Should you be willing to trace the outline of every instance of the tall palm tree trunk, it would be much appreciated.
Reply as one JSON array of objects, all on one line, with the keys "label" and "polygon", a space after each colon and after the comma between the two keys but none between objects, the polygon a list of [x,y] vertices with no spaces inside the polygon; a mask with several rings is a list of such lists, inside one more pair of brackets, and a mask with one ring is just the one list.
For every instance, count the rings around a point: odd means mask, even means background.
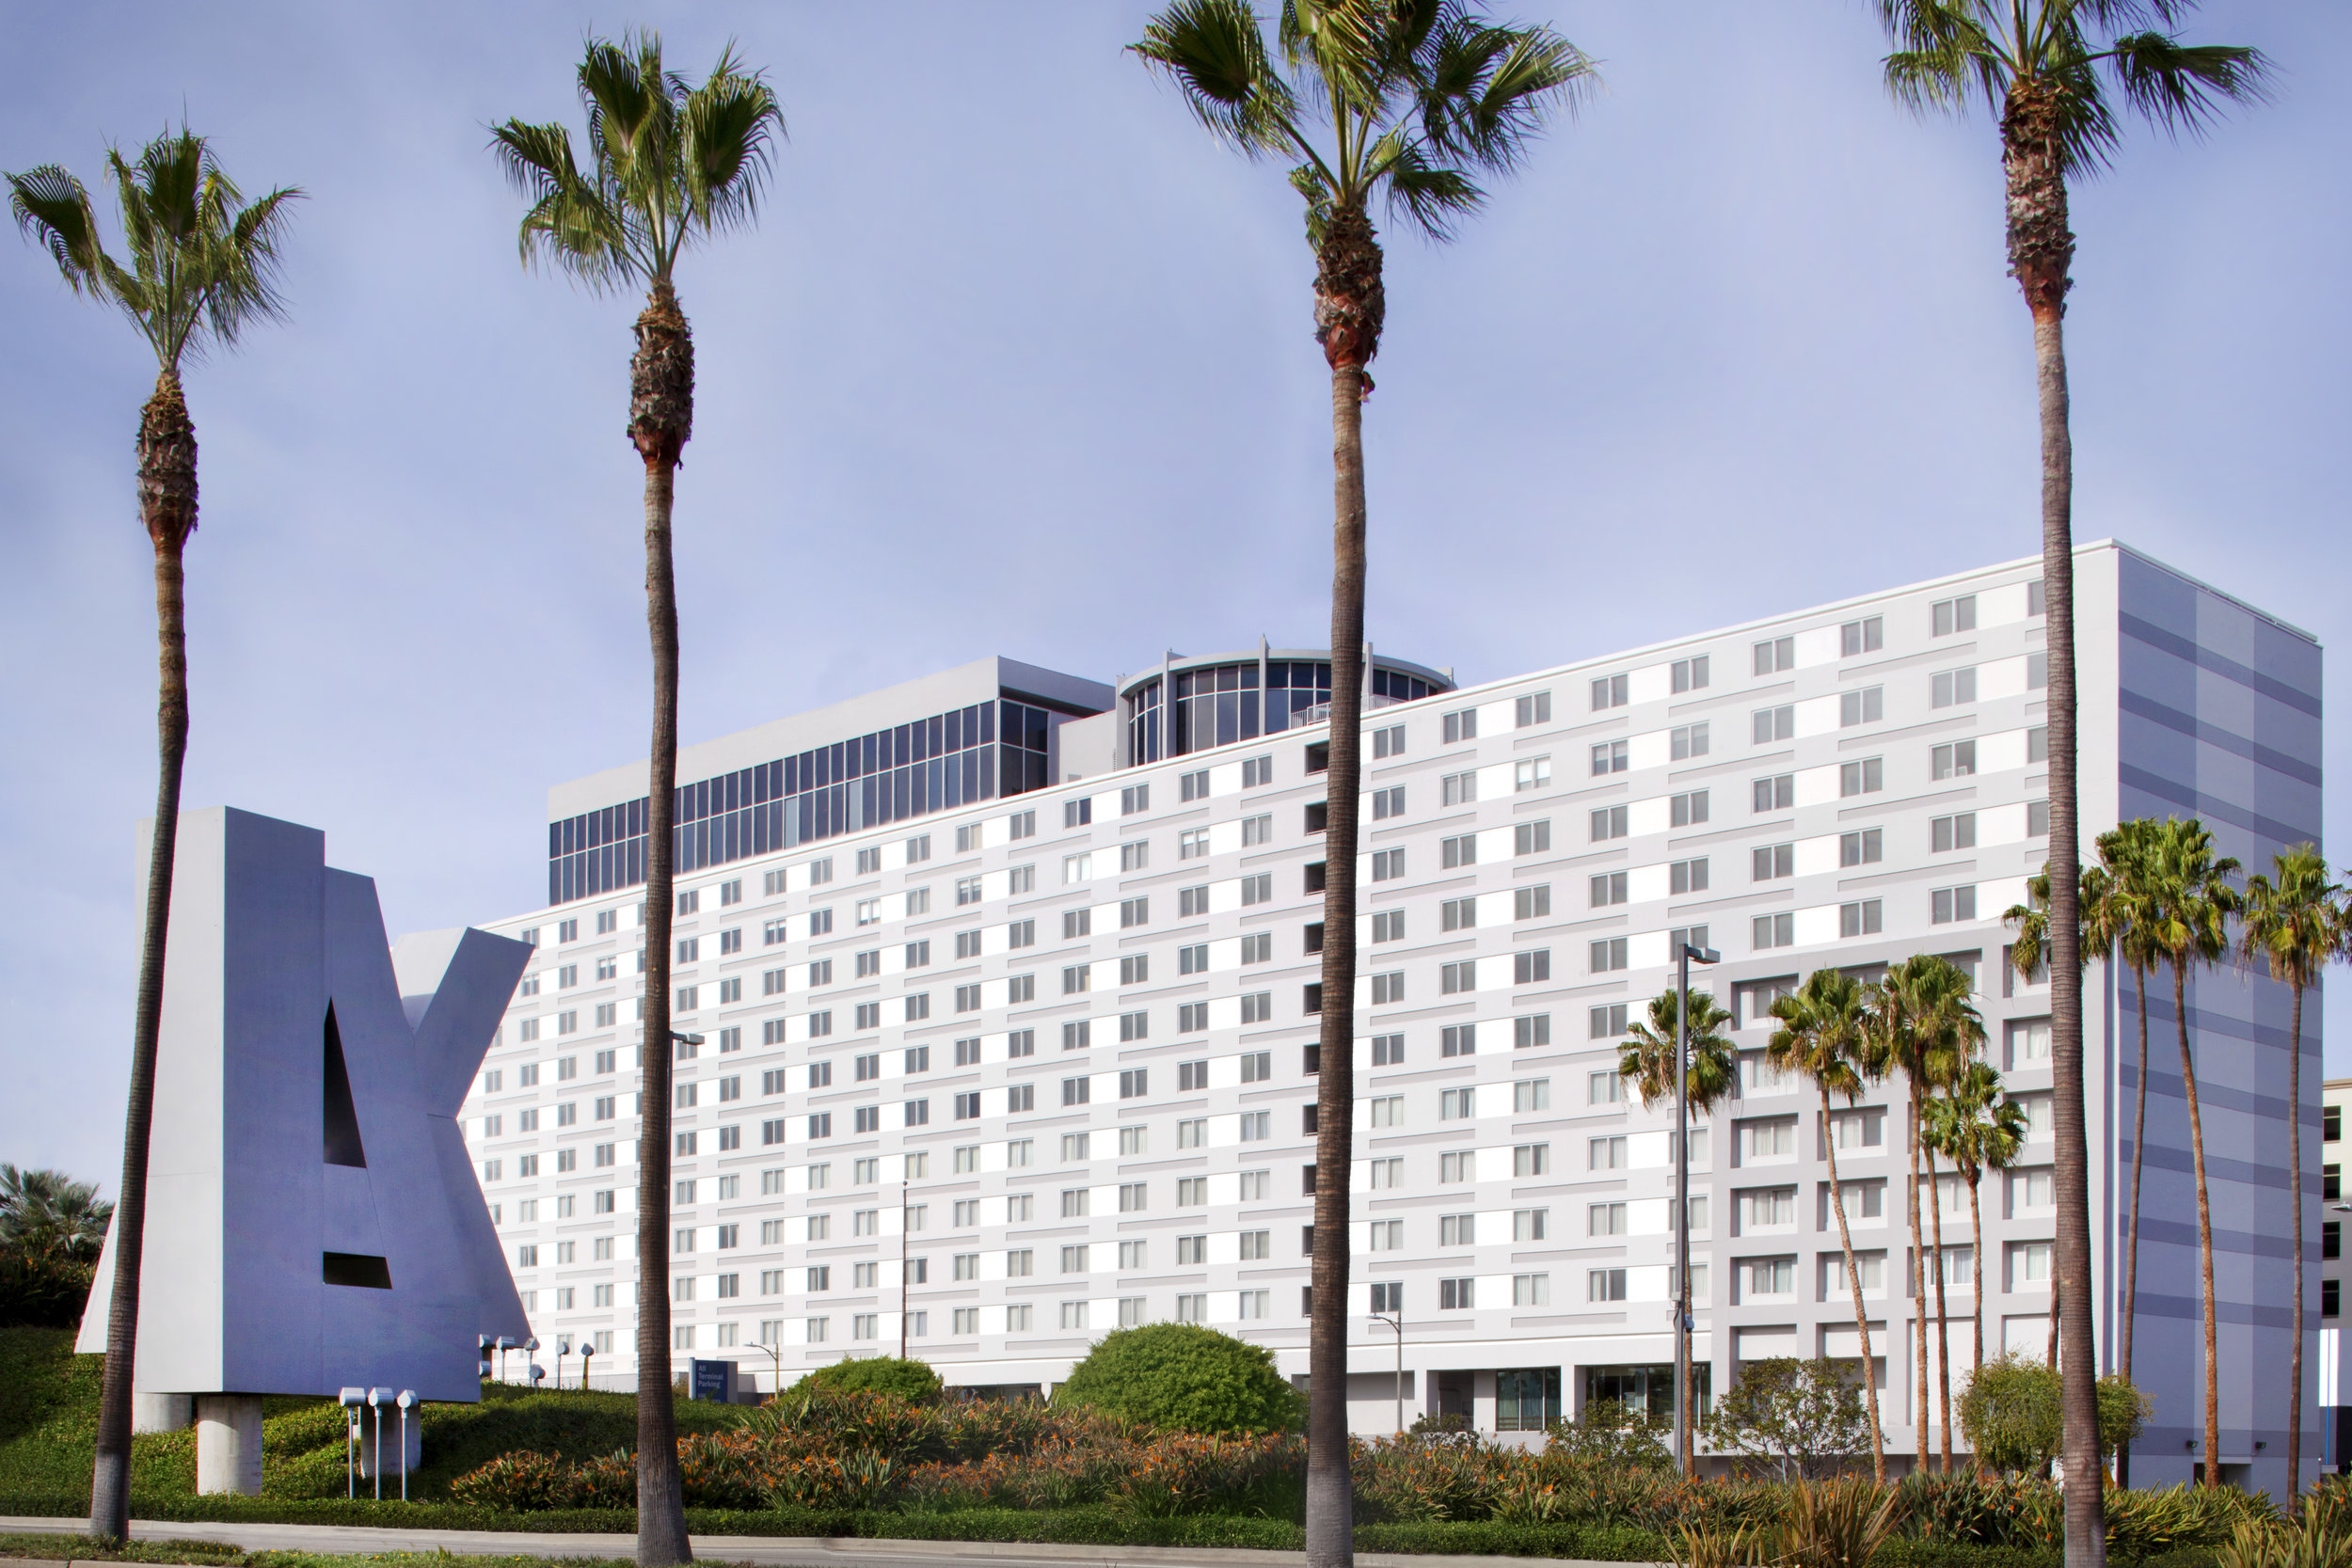
[{"label": "tall palm tree trunk", "polygon": [[[2138,1013],[2138,1052],[2131,1190],[2129,1201],[2123,1306],[2120,1329],[2120,1370],[2127,1383],[2132,1379],[2136,1313],[2137,1268],[2139,1243],[2149,1060],[2147,1005],[2147,970],[2134,964]],[[2116,1458],[2116,1478],[2119,1488],[2129,1487],[2130,1444],[2121,1446]]]},{"label": "tall palm tree trunk", "polygon": [[1909,1126],[1908,1218],[1912,1243],[1914,1311],[1915,1469],[1924,1474],[1931,1466],[1932,1449],[1931,1423],[1927,1310],[1927,1258],[1923,1239],[1920,1205],[1920,1169],[1921,1148],[1919,1104],[1915,1085],[1911,1094]]},{"label": "tall palm tree trunk", "polygon": [[2215,1291],[2214,1248],[2199,1090],[2186,1022],[2184,963],[2176,958],[2172,964],[2176,1020],[2186,1101],[2190,1117],[2199,1230],[2204,1369],[2204,1483],[2211,1487],[2220,1486],[2217,1358],[2217,1316]]},{"label": "tall palm tree trunk", "polygon": [[2287,1437],[2287,1491],[2291,1515],[2300,1513],[2299,1455],[2302,1408],[2305,1267],[2304,1247],[2304,1187],[2300,1150],[2300,1022],[2303,1007],[2304,987],[2298,979],[2292,986],[2290,1086],[2290,1191],[2293,1209],[2293,1242],[2295,1260],[2289,1433]]},{"label": "tall palm tree trunk", "polygon": [[1984,1349],[1982,1298],[1984,1261],[1979,1196],[1980,1170],[1970,1174],[1967,1179],[1971,1218],[1973,1291],[1972,1290],[1973,1368],[1981,1369],[1984,1364]]},{"label": "tall palm tree trunk", "polygon": [[2062,106],[2058,86],[2038,76],[2016,82],[2008,97],[2002,125],[2009,253],[2033,323],[2040,423],[2047,676],[2046,707],[2050,826],[2048,860],[2056,1198],[2058,1206],[2053,1289],[2062,1338],[2075,1350],[2060,1363],[2065,1481],[2065,1568],[2099,1568],[2106,1557],[2090,1274],[2090,1167],[2085,1100],[2079,870],[2080,843],[2077,781],[2077,695],[2071,525],[2072,448],[2062,317],[2074,247],[2061,149]]},{"label": "tall palm tree trunk", "polygon": [[90,1532],[107,1543],[128,1540],[133,1414],[147,1179],[177,824],[189,723],[184,621],[183,549],[198,517],[197,443],[177,371],[166,367],[143,410],[137,437],[139,510],[153,548],[159,657],[159,779],[151,837],[120,1190],[114,1218],[116,1250],[94,1464]]},{"label": "tall palm tree trunk", "polygon": [[1349,1182],[1352,1155],[1354,1002],[1366,556],[1366,510],[1360,406],[1371,387],[1364,369],[1376,351],[1385,308],[1381,254],[1371,225],[1360,208],[1343,207],[1331,214],[1319,249],[1316,286],[1318,332],[1330,368],[1334,451],[1334,514],[1325,895],[1311,1297],[1306,1540],[1308,1568],[1343,1568],[1352,1563],[1352,1495],[1346,1406]]},{"label": "tall palm tree trunk", "polygon": [[1873,1352],[1865,1302],[1840,1186],[1836,1149],[1836,1128],[1831,1117],[1830,1095],[1824,1086],[1820,1094],[1833,1209],[1837,1225],[1844,1264],[1852,1297],[1870,1432],[1874,1481],[1883,1486],[1887,1479]]},{"label": "tall palm tree trunk", "polygon": [[1950,1380],[1948,1367],[1948,1325],[1941,1233],[1942,1189],[1932,1148],[1926,1152],[1930,1199],[1929,1212],[1934,1284],[1937,1347],[1937,1391],[1939,1402],[1939,1438],[1943,1470],[1948,1474],[1953,1465]]},{"label": "tall palm tree trunk", "polygon": [[670,965],[674,894],[673,827],[676,764],[679,650],[672,537],[675,472],[691,426],[692,351],[689,326],[667,282],[657,282],[636,325],[629,434],[644,461],[647,614],[654,666],[654,706],[648,787],[645,924],[646,961],[638,1229],[638,1562],[644,1568],[667,1568],[693,1560],[682,1504],[671,1368],[669,1196],[672,1065]]}]

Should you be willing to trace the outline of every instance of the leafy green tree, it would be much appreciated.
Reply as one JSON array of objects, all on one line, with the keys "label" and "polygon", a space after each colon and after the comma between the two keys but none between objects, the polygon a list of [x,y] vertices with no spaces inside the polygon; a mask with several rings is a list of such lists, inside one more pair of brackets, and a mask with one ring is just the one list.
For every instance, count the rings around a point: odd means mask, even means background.
[{"label": "leafy green tree", "polygon": [[[640,1141],[639,1250],[647,1259],[666,1255],[670,1196],[671,956],[678,686],[678,638],[672,530],[675,472],[692,428],[692,335],[675,293],[675,268],[686,248],[754,220],[772,141],[784,130],[779,103],[761,72],[745,69],[729,45],[700,87],[664,67],[660,37],[648,30],[613,42],[591,38],[577,71],[577,89],[587,119],[588,166],[580,165],[566,126],[510,119],[493,130],[493,149],[513,182],[532,200],[518,231],[524,262],[548,260],[592,289],[645,287],[648,300],[636,321],[628,435],[643,464],[646,595],[654,679],[647,818],[644,1089]],[[675,1409],[667,1379],[641,1371],[638,1456],[640,1522],[637,1560],[649,1568],[691,1561],[675,1454]],[[639,1270],[637,1351],[641,1370],[667,1366],[671,1351],[669,1296],[662,1270]]]},{"label": "leafy green tree", "polygon": [[1769,1038],[1767,1053],[1777,1066],[1804,1077],[1819,1092],[1829,1167],[1832,1205],[1839,1234],[1843,1264],[1854,1308],[1875,1481],[1886,1481],[1883,1428],[1876,1386],[1875,1360],[1867,1310],[1837,1168],[1837,1137],[1831,1113],[1832,1096],[1842,1096],[1851,1108],[1882,1072],[1873,1052],[1861,984],[1838,970],[1823,969],[1811,973],[1798,991],[1774,999],[1770,1013],[1780,1025]]},{"label": "leafy green tree", "polygon": [[1943,1155],[1962,1177],[1969,1195],[1975,1286],[1972,1291],[1973,1366],[1984,1365],[1983,1304],[1985,1262],[1979,1189],[1986,1169],[2007,1169],[2014,1161],[2025,1139],[2026,1120],[2022,1106],[2002,1095],[2000,1074],[1987,1063],[1976,1062],[1965,1068],[1940,1097],[1927,1106],[1925,1138],[1930,1148]]},{"label": "leafy green tree", "polygon": [[918,1359],[876,1355],[855,1356],[814,1369],[797,1381],[787,1392],[825,1391],[837,1393],[873,1391],[921,1403],[938,1401],[944,1386],[941,1377],[930,1365]]},{"label": "leafy green tree", "polygon": [[2300,1029],[2305,994],[2342,946],[2345,928],[2344,890],[2328,879],[2325,863],[2314,844],[2304,843],[2274,855],[2275,879],[2260,872],[2249,877],[2242,902],[2241,948],[2247,960],[2264,962],[2273,979],[2289,985],[2292,998],[2289,1075],[2289,1169],[2296,1173],[2292,1195],[2295,1273],[2287,1459],[2291,1510],[2299,1497],[2299,1442],[2301,1432],[2305,1277],[2304,1227],[2300,1124]]},{"label": "leafy green tree", "polygon": [[[2077,706],[2072,528],[2073,467],[2063,316],[2074,245],[2068,215],[2069,182],[2099,170],[2121,141],[2115,93],[2130,110],[2173,132],[2203,130],[2225,103],[2260,98],[2267,67],[2254,49],[2185,44],[2170,30],[2196,0],[1877,0],[1894,48],[1884,62],[1884,81],[1896,100],[1916,110],[1961,111],[1979,100],[1997,123],[2005,174],[2008,258],[2032,320],[2037,372],[2044,592],[2047,613],[2051,907],[2056,918],[2051,992],[2058,1221],[2056,1284],[2066,1332],[2087,1347],[2092,1338],[2088,1143],[2083,1094],[2082,973],[2076,955],[2080,918]],[[2067,1357],[2067,1563],[2089,1568],[2105,1558],[2092,1359],[2088,1355]]]},{"label": "leafy green tree", "polygon": [[60,1170],[24,1169],[0,1163],[0,1249],[24,1257],[94,1262],[100,1254],[115,1206],[97,1198],[97,1184],[76,1181]]},{"label": "leafy green tree", "polygon": [[[1548,27],[1496,25],[1461,0],[1282,0],[1273,49],[1252,0],[1177,0],[1149,22],[1134,54],[1173,82],[1209,133],[1249,157],[1281,159],[1305,204],[1306,238],[1315,256],[1314,323],[1329,371],[1334,448],[1334,523],[1325,926],[1317,1144],[1318,1169],[1342,1173],[1351,1161],[1357,898],[1367,527],[1361,415],[1385,320],[1383,257],[1371,219],[1374,203],[1433,240],[1443,240],[1486,199],[1476,178],[1515,168],[1549,111],[1568,102],[1593,76],[1589,60]],[[1307,1552],[1311,1568],[1350,1561],[1352,1497],[1344,1400],[1349,1184],[1334,1178],[1317,1186],[1310,1353],[1314,1393],[1307,1493]]]},{"label": "leafy green tree", "polygon": [[[2060,1450],[2063,1437],[2061,1373],[2045,1363],[2006,1353],[1975,1369],[1959,1402],[1963,1429],[1979,1463],[2009,1476],[2043,1474]],[[2097,1379],[2097,1441],[2101,1453],[2120,1452],[2135,1440],[2147,1421],[2147,1398],[2118,1373]]]},{"label": "leafy green tree", "polygon": [[[1884,974],[1870,998],[1868,1031],[1872,1054],[1883,1072],[1900,1071],[1906,1081],[1907,1207],[1914,1259],[1920,1260],[1922,1295],[1931,1269],[1939,1291],[1938,1316],[1942,1317],[1940,1256],[1931,1259],[1923,1236],[1920,1194],[1924,1105],[1943,1085],[1956,1078],[1981,1047],[1985,1035],[1980,1016],[1969,1000],[1974,989],[1969,974],[1941,957],[1916,954]],[[1930,1452],[1927,1317],[1924,1309],[1914,1312],[1918,1464],[1925,1470]],[[1943,1367],[1943,1450],[1947,1469],[1950,1462],[1950,1402],[1947,1362]]]},{"label": "leafy green tree", "polygon": [[1546,1455],[1558,1455],[1613,1469],[1672,1471],[1677,1463],[1668,1445],[1672,1423],[1645,1407],[1613,1399],[1588,1400],[1574,1420],[1556,1421],[1548,1430]]},{"label": "leafy green tree", "polygon": [[[1706,991],[1692,991],[1682,1087],[1688,1114],[1703,1119],[1730,1093],[1737,1080],[1737,1056],[1727,1032],[1734,1016]],[[1650,1001],[1647,1023],[1635,1020],[1619,1048],[1619,1074],[1636,1085],[1645,1109],[1673,1101],[1680,991],[1671,988]],[[1685,1333],[1692,1319],[1691,1285],[1687,1276],[1677,1279],[1677,1333]],[[1697,1372],[1695,1358],[1683,1358],[1685,1386],[1680,1392],[1680,1408],[1688,1412],[1698,1408],[1694,1388]],[[1686,1422],[1678,1463],[1688,1465],[1695,1432]],[[1683,1137],[1687,1130],[1677,1128],[1674,1135]]]},{"label": "leafy green tree", "polygon": [[2215,1289],[2212,1222],[2200,1092],[2188,1025],[2185,988],[2189,971],[2217,962],[2231,951],[2230,923],[2242,905],[2241,895],[2229,880],[2241,869],[2235,858],[2214,856],[2212,835],[2195,819],[2168,818],[2153,835],[2149,871],[2153,942],[2169,968],[2185,1098],[2189,1115],[2198,1214],[2204,1358],[2205,1485],[2221,1486],[2217,1347],[2217,1308]]},{"label": "leafy green tree", "polygon": [[1114,1331],[1096,1343],[1055,1393],[1055,1403],[1086,1406],[1161,1429],[1211,1433],[1291,1431],[1299,1427],[1303,1413],[1298,1393],[1277,1370],[1270,1350],[1198,1324],[1164,1323]]},{"label": "leafy green tree", "polygon": [[1772,1357],[1740,1363],[1739,1381],[1716,1401],[1705,1422],[1708,1442],[1717,1449],[1754,1456],[1772,1463],[1783,1480],[1815,1477],[1869,1447],[1868,1417],[1860,1394],[1846,1366],[1827,1358]]},{"label": "leafy green tree", "polygon": [[298,190],[282,187],[248,203],[202,139],[184,129],[149,141],[133,162],[113,149],[106,155],[128,264],[108,254],[87,190],[72,173],[54,164],[7,177],[19,227],[49,251],[71,289],[121,311],[147,342],[160,367],[154,388],[142,408],[136,442],[139,515],[152,548],[159,647],[158,789],[151,838],[114,1267],[92,1491],[91,1533],[103,1542],[127,1540],[133,1388],[155,1068],[180,799],[190,721],[185,637],[184,551],[199,517],[198,449],[181,372],[211,348],[233,348],[247,326],[282,317],[278,256]]}]

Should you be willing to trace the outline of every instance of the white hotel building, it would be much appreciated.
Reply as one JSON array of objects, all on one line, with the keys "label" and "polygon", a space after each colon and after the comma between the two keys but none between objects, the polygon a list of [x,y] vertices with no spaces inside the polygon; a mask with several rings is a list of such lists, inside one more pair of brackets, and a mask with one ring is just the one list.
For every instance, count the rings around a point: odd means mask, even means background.
[{"label": "white hotel building", "polygon": [[[1613,1069],[1624,1022],[1668,985],[1671,936],[1686,928],[1724,955],[1706,982],[1736,1013],[1740,1086],[1694,1140],[1696,1353],[1716,1389],[1756,1356],[1858,1354],[1823,1163],[1835,1137],[1867,1292],[1891,1447],[1911,1452],[1915,1423],[1905,1148],[1892,1084],[1822,1124],[1815,1096],[1766,1064],[1769,1000],[1823,964],[1868,975],[1915,952],[1945,954],[1976,974],[1992,1058],[2029,1113],[2023,1161],[1985,1182],[1980,1247],[1955,1181],[1941,1214],[1956,1388],[1980,1303],[1989,1346],[2044,1350],[2053,1224],[2046,989],[2012,977],[2000,918],[2046,855],[2042,620],[2035,559],[1478,686],[1381,656],[1370,675],[1357,1041],[1350,1403],[1360,1431],[1392,1425],[1396,1347],[1374,1308],[1403,1314],[1406,1415],[1456,1410],[1485,1432],[1529,1432],[1598,1396],[1664,1401],[1671,1361],[1668,1117],[1627,1096]],[[1107,1329],[1163,1319],[1198,1320],[1263,1343],[1303,1375],[1319,969],[1324,655],[1264,649],[1202,658],[1174,657],[1116,689],[995,657],[681,751],[675,1027],[704,1037],[676,1063],[673,1291],[676,1358],[730,1358],[763,1387],[839,1356],[910,1350],[967,1388],[1046,1389]],[[549,907],[493,925],[539,948],[465,1111],[467,1137],[539,1339],[624,1386],[633,1383],[634,1120],[644,771],[641,762],[550,790]],[[2084,839],[2126,816],[2198,815],[2250,865],[2320,831],[2320,650],[2311,637],[2118,545],[2078,552]],[[2287,1325],[2284,991],[2225,970],[2192,986],[2219,1256],[2226,1461],[2265,1485],[2282,1458]],[[2137,1365],[2158,1412],[2134,1460],[2136,1482],[2182,1479],[2201,1433],[2194,1209],[2169,1002],[2155,1021]],[[2133,1084],[2130,990],[2094,965],[2087,998],[2101,1358],[2111,1356]],[[2317,1262],[2321,1080],[2315,1007],[2305,1044],[2307,1230]],[[2307,1389],[2306,1469],[2319,1462],[2319,1408]]]}]

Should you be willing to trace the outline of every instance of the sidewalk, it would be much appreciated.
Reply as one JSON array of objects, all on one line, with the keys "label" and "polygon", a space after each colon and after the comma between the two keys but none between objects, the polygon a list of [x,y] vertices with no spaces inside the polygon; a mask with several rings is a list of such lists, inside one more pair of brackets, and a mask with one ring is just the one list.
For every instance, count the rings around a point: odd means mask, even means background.
[{"label": "sidewalk", "polygon": [[[1303,1568],[1305,1553],[1238,1549],[697,1535],[691,1541],[698,1560],[786,1568],[933,1568],[958,1560],[985,1560],[993,1568],[1069,1568],[1073,1564],[1159,1565],[1166,1568]],[[133,1521],[134,1541],[197,1540],[228,1543],[246,1551],[279,1550],[325,1553],[449,1552],[453,1554],[570,1558],[630,1559],[636,1546],[634,1535],[413,1529],[302,1525]],[[1531,1560],[1489,1557],[1359,1553],[1354,1560],[1365,1568],[1520,1568]],[[0,1534],[81,1535],[87,1527],[81,1519],[0,1516]],[[1634,1568],[1630,1565],[1542,1560],[1571,1564],[1569,1568]],[[61,1540],[57,1561],[70,1560],[72,1549]]]}]

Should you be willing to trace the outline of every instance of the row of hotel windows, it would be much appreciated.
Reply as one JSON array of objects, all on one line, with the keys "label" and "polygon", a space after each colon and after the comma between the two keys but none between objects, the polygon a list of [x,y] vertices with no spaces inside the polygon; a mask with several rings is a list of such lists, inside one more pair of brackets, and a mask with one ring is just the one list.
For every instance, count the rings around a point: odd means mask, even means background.
[{"label": "row of hotel windows", "polygon": [[[2027,1067],[2048,1060],[2048,1022],[2025,1020],[2010,1024],[2010,1067]],[[674,1085],[675,1109],[695,1109],[705,1082],[713,1087],[720,1105],[743,1099],[743,1077],[739,1074]],[[1589,1010],[1589,1038],[1616,1039],[1627,1034],[1629,1004],[1599,1005]],[[1475,1054],[1479,1029],[1474,1023],[1440,1026],[1439,1054],[1447,1058]],[[1529,1014],[1512,1020],[1515,1050],[1549,1044],[1550,1015]],[[1549,1079],[1530,1079],[1514,1083],[1514,1114],[1549,1108]],[[1376,1068],[1404,1065],[1406,1051],[1404,1034],[1372,1037],[1371,1060]],[[1608,1069],[1588,1074],[1588,1104],[1619,1103],[1619,1078]],[[1150,1068],[1120,1069],[1117,1088],[1121,1101],[1150,1097]],[[1259,1051],[1239,1057],[1242,1084],[1272,1081],[1272,1052]],[[1209,1086],[1207,1061],[1176,1063],[1178,1093],[1200,1092]],[[1370,1100],[1372,1126],[1403,1125],[1404,1096]],[[1470,1117],[1473,1088],[1441,1090],[1440,1120]],[[1091,1075],[1062,1079],[1061,1104],[1074,1107],[1091,1103]],[[1006,1115],[1035,1110],[1035,1083],[1006,1086]],[[1745,1006],[1759,1018],[1786,982],[1746,986]],[[972,1121],[983,1116],[981,1090],[955,1094],[954,1118]],[[855,1082],[882,1081],[882,1053],[869,1053],[851,1059]],[[1241,1137],[1247,1142],[1272,1136],[1269,1111],[1244,1115]],[[805,1063],[806,1087],[812,1091],[834,1085],[833,1061]],[[904,1072],[916,1075],[930,1070],[930,1046],[904,1047]],[[854,1132],[881,1132],[882,1106],[852,1107]],[[787,1093],[789,1069],[763,1070],[759,1088],[763,1097]],[[1197,1147],[1205,1139],[1205,1119],[1179,1123],[1179,1147]],[[929,1125],[928,1099],[903,1101],[904,1126]],[[596,1097],[591,1102],[595,1121],[616,1120],[618,1095]],[[540,1132],[542,1106],[516,1111],[516,1133]],[[480,1135],[486,1140],[505,1136],[505,1112],[480,1117]],[[564,1101],[552,1105],[556,1128],[578,1125],[579,1102]],[[979,1041],[976,1038],[953,1042],[958,1066],[977,1064]],[[831,1137],[833,1112],[819,1112],[807,1117],[810,1138]],[[787,1142],[785,1118],[763,1121],[763,1146]],[[1784,1073],[1758,1070],[1752,1091],[1786,1088]],[[1122,1155],[1142,1153],[1143,1129],[1122,1130]],[[719,1128],[717,1148],[723,1152],[740,1148],[739,1128]],[[487,1069],[481,1077],[485,1093],[503,1092],[503,1069]],[[518,1088],[539,1083],[540,1063],[517,1067]],[[1319,1045],[1302,1047],[1302,1074],[1317,1071]],[[697,1132],[678,1132],[680,1154],[699,1153]],[[573,1078],[578,1059],[565,1056],[555,1061],[559,1082]],[[1022,1031],[1011,1054],[1033,1053],[1033,1032]],[[558,1170],[573,1170],[577,1149],[558,1150]],[[596,1146],[597,1165],[612,1164],[612,1145]],[[612,1071],[611,1052],[597,1053],[598,1071]],[[1703,946],[1706,928],[1692,927],[1688,939]],[[1087,1134],[1073,1134],[1083,1150]]]}]

